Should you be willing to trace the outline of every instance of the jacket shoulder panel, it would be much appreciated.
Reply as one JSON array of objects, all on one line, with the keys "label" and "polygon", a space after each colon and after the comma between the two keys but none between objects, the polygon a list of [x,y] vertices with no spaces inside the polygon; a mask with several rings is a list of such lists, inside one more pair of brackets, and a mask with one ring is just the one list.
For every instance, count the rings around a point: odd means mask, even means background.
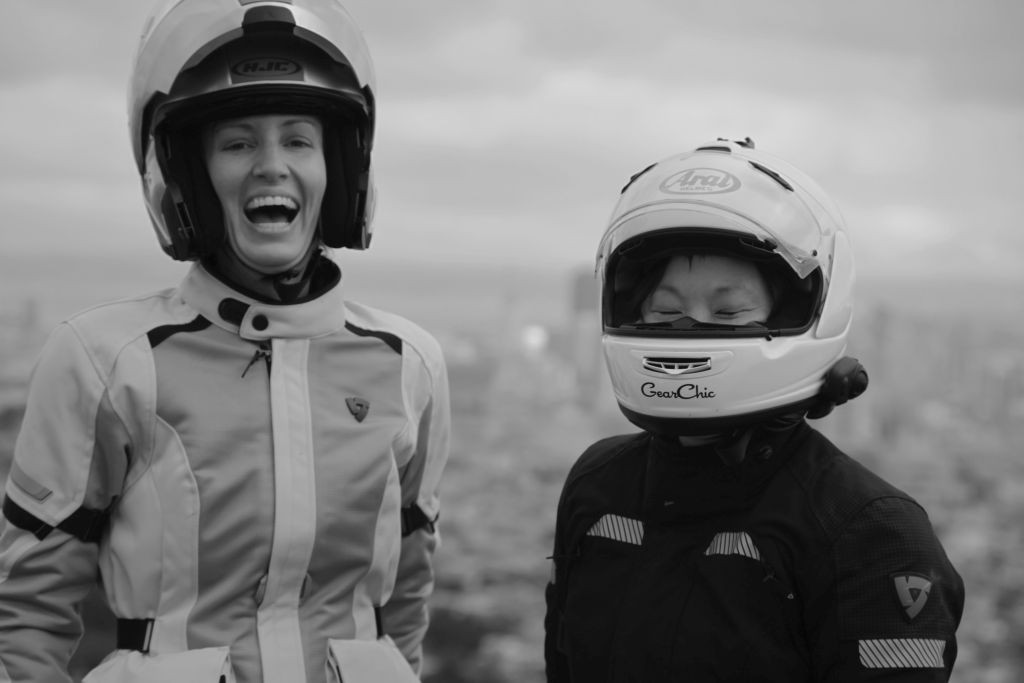
[{"label": "jacket shoulder panel", "polygon": [[598,471],[607,466],[618,458],[632,453],[635,449],[643,446],[649,437],[646,433],[637,433],[612,436],[598,441],[587,448],[576,461],[568,474],[565,486],[567,488],[574,484],[579,480]]},{"label": "jacket shoulder panel", "polygon": [[7,490],[17,504],[51,526],[56,526],[75,510],[85,504],[105,506],[118,491],[125,465],[123,454],[149,442],[153,417],[149,411],[137,409],[139,405],[150,405],[155,389],[152,382],[152,362],[146,335],[150,328],[174,319],[173,289],[163,293],[94,306],[66,319],[51,332],[32,371],[25,412],[13,453],[23,485],[12,482]]},{"label": "jacket shoulder panel", "polygon": [[422,359],[431,374],[436,374],[443,371],[444,365],[443,353],[440,345],[434,336],[415,323],[399,315],[347,300],[346,305],[346,322],[360,329],[392,336],[400,340],[403,350],[406,346]]},{"label": "jacket shoulder panel", "polygon": [[197,313],[184,304],[176,295],[176,290],[171,288],[137,297],[100,304],[84,310],[68,318],[64,323],[73,330],[87,350],[97,369],[104,376],[110,375],[118,356],[124,348],[154,329],[167,324],[184,324],[194,319]]},{"label": "jacket shoulder panel", "polygon": [[849,523],[875,502],[890,499],[898,499],[912,506],[917,506],[916,502],[907,494],[846,454],[825,437],[812,428],[798,447],[798,457],[791,458],[788,464],[788,471],[804,493],[809,510],[828,539],[834,540]]},{"label": "jacket shoulder panel", "polygon": [[[588,499],[593,496],[606,501],[630,496],[621,490],[625,479],[630,479],[645,467],[645,458],[638,456],[637,451],[645,453],[650,437],[646,432],[618,435],[599,440],[587,448],[570,469],[561,493],[559,507],[561,511],[582,501],[581,496]],[[570,499],[575,499],[577,503],[569,504]],[[630,472],[622,471],[623,466]]]}]

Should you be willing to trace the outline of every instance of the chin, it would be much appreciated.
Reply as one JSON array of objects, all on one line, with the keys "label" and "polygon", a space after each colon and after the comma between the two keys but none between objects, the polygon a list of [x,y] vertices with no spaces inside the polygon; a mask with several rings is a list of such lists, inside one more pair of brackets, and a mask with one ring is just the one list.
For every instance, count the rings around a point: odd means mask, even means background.
[{"label": "chin", "polygon": [[250,245],[250,248],[239,250],[243,262],[251,268],[266,274],[276,274],[293,268],[301,264],[306,256],[310,251],[310,243],[297,244],[293,242],[267,243],[256,245]]},{"label": "chin", "polygon": [[274,275],[291,269],[299,265],[305,252],[292,249],[284,250],[262,249],[258,250],[250,250],[240,253],[240,261],[253,270],[268,275]]}]

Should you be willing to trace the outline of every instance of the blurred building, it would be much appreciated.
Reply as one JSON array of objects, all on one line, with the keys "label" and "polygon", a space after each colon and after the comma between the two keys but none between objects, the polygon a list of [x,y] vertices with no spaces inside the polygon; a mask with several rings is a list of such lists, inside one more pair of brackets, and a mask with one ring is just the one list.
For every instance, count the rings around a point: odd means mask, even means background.
[{"label": "blurred building", "polygon": [[570,309],[567,324],[567,356],[571,360],[577,403],[586,410],[600,412],[611,410],[617,412],[610,381],[603,356],[601,341],[602,330],[600,316],[600,287],[591,267],[581,267],[571,273],[569,284],[570,290]]}]

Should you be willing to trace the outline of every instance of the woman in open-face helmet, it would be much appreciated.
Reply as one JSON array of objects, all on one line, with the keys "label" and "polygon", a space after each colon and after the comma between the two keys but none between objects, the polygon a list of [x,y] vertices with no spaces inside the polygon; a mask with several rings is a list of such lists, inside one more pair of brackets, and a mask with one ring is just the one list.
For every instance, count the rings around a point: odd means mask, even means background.
[{"label": "woman in open-face helmet", "polygon": [[374,72],[364,39],[343,7],[332,0],[291,3],[241,3],[219,0],[206,3],[169,3],[167,9],[155,14],[145,31],[137,58],[129,96],[130,134],[135,160],[142,178],[146,204],[162,248],[176,260],[201,260],[220,269],[247,275],[245,269],[232,268],[238,249],[231,243],[232,219],[211,181],[208,161],[209,127],[216,122],[262,114],[305,115],[318,121],[326,179],[321,201],[302,206],[293,202],[273,205],[291,220],[296,212],[314,222],[315,233],[300,264],[277,271],[269,266],[255,272],[272,283],[300,281],[307,265],[317,266],[317,246],[366,248],[370,241],[374,191],[371,168],[375,113]]},{"label": "woman in open-face helmet", "polygon": [[853,264],[845,229],[836,207],[812,180],[786,163],[755,150],[752,143],[719,140],[687,153],[672,156],[637,173],[624,188],[598,252],[604,347],[616,398],[624,414],[644,432],[605,439],[589,447],[570,472],[559,503],[554,552],[555,573],[547,592],[546,653],[548,681],[863,681],[947,681],[956,655],[955,632],[963,607],[963,586],[918,504],[853,461],[805,422],[860,394],[868,381],[863,367],[844,354],[851,321]]},{"label": "woman in open-face helmet", "polygon": [[366,46],[352,19],[335,0],[174,0],[156,12],[144,30],[130,90],[131,139],[149,213],[163,249],[175,259],[194,261],[181,285],[157,294],[100,306],[69,318],[51,335],[35,371],[0,519],[0,680],[69,680],[68,660],[82,631],[78,608],[98,576],[117,627],[116,651],[89,674],[93,683],[161,680],[260,681],[413,681],[420,663],[439,503],[437,489],[447,452],[449,409],[444,361],[435,339],[408,320],[345,300],[338,268],[321,247],[364,249],[369,243],[373,201],[371,158],[375,111],[373,72]]}]

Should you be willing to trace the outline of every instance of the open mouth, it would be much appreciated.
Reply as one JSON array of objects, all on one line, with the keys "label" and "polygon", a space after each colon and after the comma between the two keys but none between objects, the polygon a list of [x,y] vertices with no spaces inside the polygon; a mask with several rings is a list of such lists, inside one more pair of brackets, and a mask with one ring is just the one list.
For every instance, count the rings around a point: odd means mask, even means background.
[{"label": "open mouth", "polygon": [[299,213],[299,206],[297,202],[289,197],[281,196],[261,196],[250,199],[244,207],[244,213],[247,219],[255,225],[278,226],[290,224]]}]

